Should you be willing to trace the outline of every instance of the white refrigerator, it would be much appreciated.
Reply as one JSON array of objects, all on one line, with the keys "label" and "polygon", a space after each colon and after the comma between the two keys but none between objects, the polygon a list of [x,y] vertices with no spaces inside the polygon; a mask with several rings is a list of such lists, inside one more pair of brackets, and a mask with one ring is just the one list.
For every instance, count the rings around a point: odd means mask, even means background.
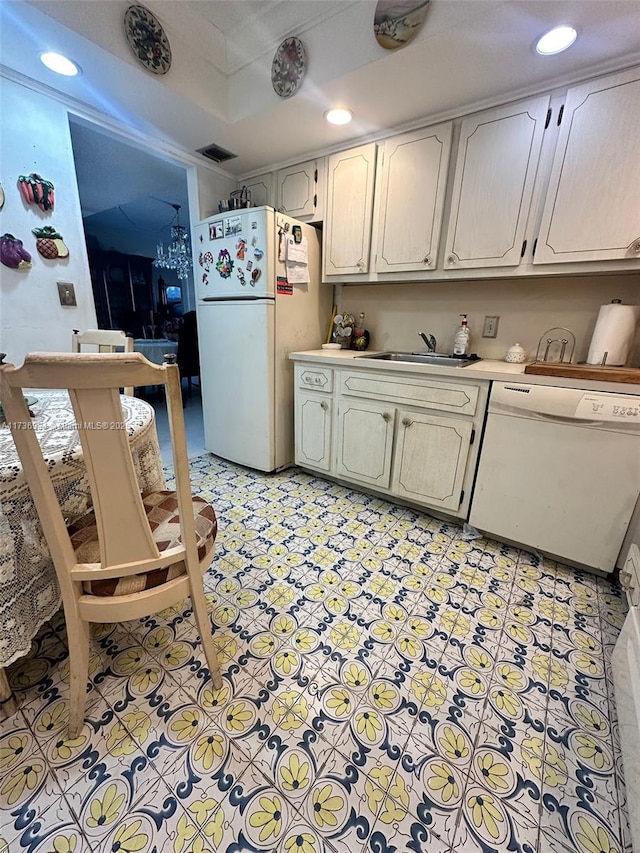
[{"label": "white refrigerator", "polygon": [[206,449],[217,456],[265,472],[278,470],[294,463],[293,364],[288,357],[290,352],[320,347],[326,335],[332,304],[332,287],[320,283],[320,236],[314,227],[299,222],[268,207],[238,209],[211,217],[195,226],[192,235],[205,441]]}]

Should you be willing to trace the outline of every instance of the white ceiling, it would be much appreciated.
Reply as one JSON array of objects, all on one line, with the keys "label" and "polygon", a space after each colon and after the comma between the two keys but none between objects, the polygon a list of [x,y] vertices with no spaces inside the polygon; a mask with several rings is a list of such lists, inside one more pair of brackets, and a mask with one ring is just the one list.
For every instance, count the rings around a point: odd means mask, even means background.
[{"label": "white ceiling", "polygon": [[[73,104],[86,105],[138,134],[192,153],[213,142],[239,155],[221,166],[238,177],[271,165],[297,162],[321,150],[341,148],[378,133],[487,102],[505,100],[564,81],[640,63],[640,0],[431,0],[424,25],[412,43],[395,51],[382,50],[372,34],[376,0],[143,0],[161,21],[172,47],[172,68],[160,78],[141,67],[126,41],[122,20],[131,0],[0,0],[0,53],[2,66],[64,94]],[[93,228],[146,230],[150,235],[167,226],[173,215],[170,204],[181,204],[183,225],[187,217],[185,172],[181,167],[94,131],[80,123],[73,123],[73,139],[83,211]],[[270,77],[273,54],[282,39],[294,34],[304,41],[308,58],[306,78],[296,96],[281,100],[273,90]],[[539,57],[532,48],[536,39],[552,25],[570,23],[578,29],[579,39],[569,51],[552,57]],[[48,71],[38,60],[43,50],[58,50],[81,64],[82,75],[65,79]],[[353,124],[340,128],[329,126],[321,114],[335,104],[348,106],[356,113]]]},{"label": "white ceiling", "polygon": [[[239,154],[223,167],[238,176],[274,163],[293,162],[322,149],[343,146],[370,134],[493,99],[507,99],[525,90],[548,87],[559,80],[589,76],[603,70],[640,62],[640,0],[431,0],[425,24],[411,44],[390,52],[378,47],[372,28],[376,0],[148,0],[145,4],[158,16],[172,46],[173,65],[163,78],[147,72],[136,60],[124,36],[123,17],[130,0],[4,0],[0,5],[0,44],[3,64],[144,133],[191,152],[214,142]],[[288,100],[277,97],[271,85],[270,72],[274,51],[282,38],[297,34],[307,47],[308,70],[300,91]],[[570,51],[551,57],[540,57],[531,49],[535,39],[551,25],[571,22],[581,36]],[[40,50],[59,49],[80,63],[84,74],[71,80],[48,72],[38,61]],[[337,102],[353,108],[356,121],[344,128],[330,127],[321,114]]]}]

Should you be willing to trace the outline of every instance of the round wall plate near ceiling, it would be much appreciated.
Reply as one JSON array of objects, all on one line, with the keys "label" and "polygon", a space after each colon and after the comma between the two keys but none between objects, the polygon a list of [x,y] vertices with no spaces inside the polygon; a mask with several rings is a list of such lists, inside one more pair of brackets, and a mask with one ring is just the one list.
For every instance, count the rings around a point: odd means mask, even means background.
[{"label": "round wall plate near ceiling", "polygon": [[404,46],[414,38],[425,20],[430,0],[379,0],[376,7],[374,17],[374,33],[377,41],[381,47],[391,50]]},{"label": "round wall plate near ceiling", "polygon": [[166,74],[171,66],[172,58],[170,45],[165,32],[157,18],[147,9],[141,5],[132,5],[127,10],[124,17],[125,33],[128,41],[136,57],[143,66],[152,73],[160,75]]},{"label": "round wall plate near ceiling", "polygon": [[284,98],[288,98],[296,93],[302,84],[306,71],[306,52],[303,44],[297,37],[291,37],[284,40],[279,46],[275,53],[272,64],[271,77],[273,88],[277,95]]}]

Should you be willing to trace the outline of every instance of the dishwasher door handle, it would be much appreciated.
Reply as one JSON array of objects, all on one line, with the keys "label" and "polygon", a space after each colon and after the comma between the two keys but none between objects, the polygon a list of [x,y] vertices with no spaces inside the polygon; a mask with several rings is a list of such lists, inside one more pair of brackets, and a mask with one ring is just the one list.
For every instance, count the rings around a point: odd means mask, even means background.
[{"label": "dishwasher door handle", "polygon": [[528,415],[536,419],[562,424],[577,426],[598,426],[605,427],[607,424],[601,420],[591,419],[584,419],[537,412],[527,412]]}]

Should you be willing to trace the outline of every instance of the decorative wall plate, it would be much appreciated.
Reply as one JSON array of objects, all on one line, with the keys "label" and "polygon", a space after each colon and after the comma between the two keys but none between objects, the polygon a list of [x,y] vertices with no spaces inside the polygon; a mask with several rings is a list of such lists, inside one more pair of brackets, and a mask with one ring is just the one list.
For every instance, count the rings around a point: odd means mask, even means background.
[{"label": "decorative wall plate", "polygon": [[415,36],[424,22],[430,0],[379,0],[376,7],[374,18],[374,33],[377,41],[384,49],[395,49],[409,43]]},{"label": "decorative wall plate", "polygon": [[128,41],[136,57],[145,68],[155,74],[162,75],[169,71],[172,59],[170,46],[165,31],[156,17],[142,5],[132,5],[127,10],[124,17],[125,33]]},{"label": "decorative wall plate", "polygon": [[284,40],[277,49],[272,62],[271,78],[274,91],[281,97],[286,98],[295,94],[301,86],[306,70],[306,52],[303,44],[297,37],[291,37]]}]

